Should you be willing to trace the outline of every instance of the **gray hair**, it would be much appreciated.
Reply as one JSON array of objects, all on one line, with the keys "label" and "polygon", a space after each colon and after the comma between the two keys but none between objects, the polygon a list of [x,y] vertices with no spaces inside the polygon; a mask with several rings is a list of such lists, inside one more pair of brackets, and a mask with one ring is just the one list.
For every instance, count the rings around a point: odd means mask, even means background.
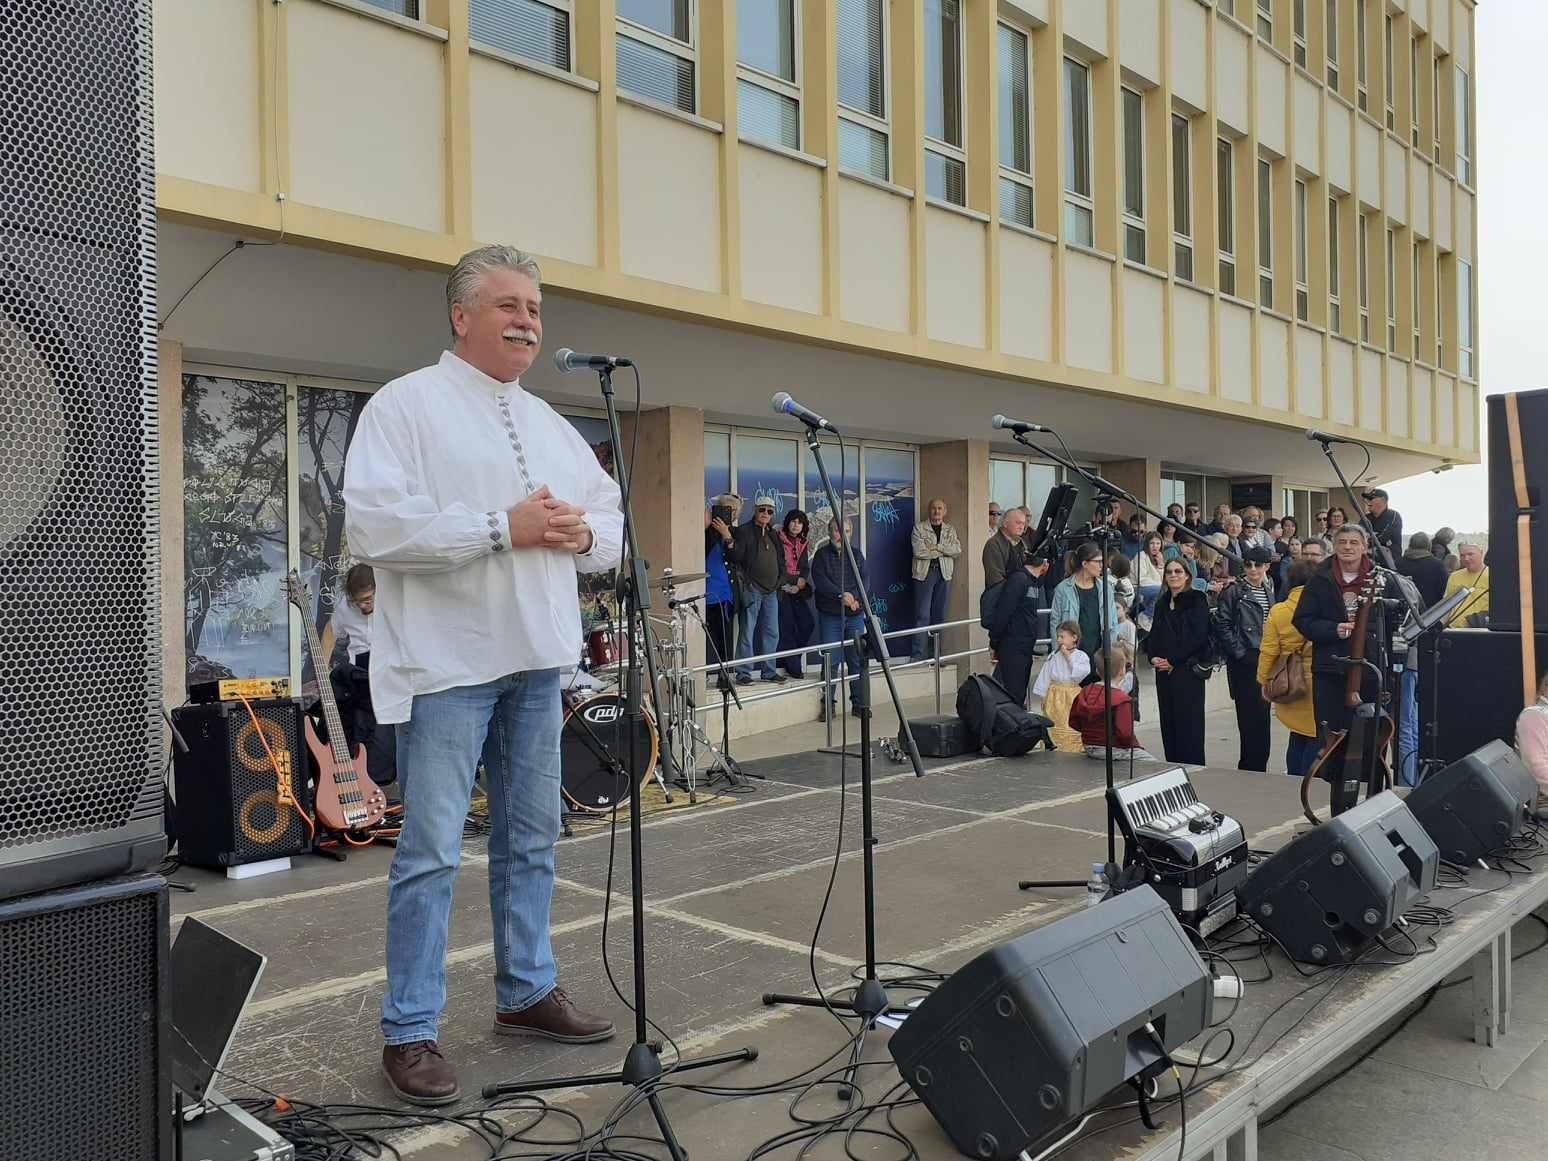
[{"label": "gray hair", "polygon": [[1236,526],[1240,526],[1244,523],[1241,516],[1233,513],[1228,513],[1221,522],[1227,526],[1234,522]]},{"label": "gray hair", "polygon": [[1359,536],[1363,543],[1368,543],[1368,538],[1366,530],[1363,525],[1352,523],[1345,523],[1337,528],[1332,534],[1335,539],[1339,536],[1346,534],[1355,534]]},{"label": "gray hair", "polygon": [[486,274],[495,269],[508,269],[527,276],[541,289],[541,272],[537,261],[529,254],[515,247],[496,243],[473,250],[463,255],[449,274],[446,285],[446,296],[449,321],[453,306],[460,303],[466,308],[476,303]]}]

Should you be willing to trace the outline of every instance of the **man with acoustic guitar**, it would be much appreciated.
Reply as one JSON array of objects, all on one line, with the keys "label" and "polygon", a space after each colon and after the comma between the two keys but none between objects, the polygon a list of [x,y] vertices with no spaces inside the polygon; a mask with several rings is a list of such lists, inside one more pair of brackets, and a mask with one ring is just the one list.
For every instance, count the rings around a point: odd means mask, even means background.
[{"label": "man with acoustic guitar", "polygon": [[448,928],[465,818],[480,756],[485,768],[491,826],[488,869],[495,984],[494,1032],[583,1044],[613,1035],[612,1021],[580,1011],[558,984],[549,924],[560,801],[561,667],[574,664],[581,635],[576,574],[613,568],[621,557],[620,489],[573,426],[520,383],[541,343],[539,270],[531,257],[508,246],[489,246],[463,256],[447,280],[447,299],[453,346],[433,365],[388,383],[368,401],[347,455],[344,493],[350,551],[375,568],[377,587],[369,677],[378,721],[397,724],[397,768],[405,816],[388,883],[382,1067],[397,1096],[421,1105],[444,1105],[461,1096],[457,1078],[438,1043],[438,1023],[445,1004]]},{"label": "man with acoustic guitar", "polygon": [[[1356,719],[1350,691],[1367,705],[1377,702],[1379,687],[1377,673],[1357,658],[1382,667],[1391,638],[1392,620],[1401,593],[1390,575],[1371,576],[1375,565],[1369,554],[1366,530],[1358,524],[1345,524],[1333,531],[1334,557],[1308,580],[1292,621],[1295,627],[1313,646],[1313,703],[1322,741],[1318,775],[1338,786],[1346,763],[1342,754]],[[1391,732],[1391,720],[1380,705],[1369,738],[1360,737],[1358,751],[1380,747],[1380,737]],[[1335,813],[1340,807],[1340,796],[1335,791]],[[1352,665],[1360,677],[1351,679]]]}]

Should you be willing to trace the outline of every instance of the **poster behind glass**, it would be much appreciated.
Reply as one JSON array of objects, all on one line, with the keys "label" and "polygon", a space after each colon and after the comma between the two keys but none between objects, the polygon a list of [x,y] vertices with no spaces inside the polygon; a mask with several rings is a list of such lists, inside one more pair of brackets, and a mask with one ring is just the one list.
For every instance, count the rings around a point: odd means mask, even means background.
[{"label": "poster behind glass", "polygon": [[[865,524],[865,545],[873,607],[883,632],[910,628],[913,624],[911,533],[916,520],[915,459],[912,451],[869,447],[865,449],[865,490],[863,508]],[[889,642],[889,653],[907,652],[908,642],[902,638]]]},{"label": "poster behind glass", "polygon": [[285,385],[278,383],[187,374],[183,378],[184,509],[185,525],[185,654],[190,682],[225,676],[282,676],[290,673],[289,626],[285,580],[288,564],[286,429]]},{"label": "poster behind glass", "polygon": [[[604,572],[577,574],[583,632],[599,624],[623,619],[616,597],[616,570],[608,570]],[[615,476],[608,420],[600,417],[564,414],[564,418],[574,427],[590,447],[598,462],[609,475]],[[577,657],[583,643],[577,641]],[[630,452],[625,440],[625,456]]]},{"label": "poster behind glass", "polygon": [[[850,441],[841,449],[835,440],[823,440],[822,447],[824,462],[835,490],[839,493],[845,516],[851,523],[852,536],[860,532],[855,518],[859,513],[860,448]],[[809,448],[803,444],[801,451],[806,510],[812,524],[812,551],[828,540],[827,526],[833,514],[822,485],[821,477]]]},{"label": "poster behind glass", "polygon": [[741,523],[748,523],[754,518],[757,499],[772,498],[775,508],[774,524],[777,528],[786,511],[798,507],[796,467],[797,442],[793,439],[743,435],[738,433],[736,440],[736,492],[744,501],[740,516]]}]

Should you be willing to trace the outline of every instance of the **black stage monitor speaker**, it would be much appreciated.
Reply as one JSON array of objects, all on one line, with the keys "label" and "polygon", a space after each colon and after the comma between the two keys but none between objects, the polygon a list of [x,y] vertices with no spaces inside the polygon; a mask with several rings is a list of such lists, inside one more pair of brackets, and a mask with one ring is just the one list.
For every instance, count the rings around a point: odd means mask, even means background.
[{"label": "black stage monitor speaker", "polygon": [[1211,976],[1166,903],[1146,885],[1032,931],[975,958],[933,991],[892,1036],[889,1047],[902,1075],[960,1151],[972,1157],[1010,1161],[1094,1107],[1115,1088],[1161,1068],[1164,1056],[1145,1027],[1151,1022],[1168,1053],[1209,1025],[1213,995]]},{"label": "black stage monitor speaker", "polygon": [[5,4],[0,52],[0,392],[0,717],[0,898],[155,865],[165,851],[162,836],[157,424],[154,176],[152,162],[150,2],[125,0]]},{"label": "black stage monitor speaker", "polygon": [[[258,699],[247,702],[219,702],[183,707],[174,712],[174,722],[188,746],[188,752],[174,751],[175,789],[172,829],[181,862],[204,867],[226,867],[305,853],[310,848],[310,830],[301,812],[312,808],[305,791],[307,760],[301,741],[301,714],[294,699]],[[286,781],[293,804],[285,802],[281,783]]]},{"label": "black stage monitor speaker", "polygon": [[0,1157],[17,1161],[77,1161],[95,1157],[117,1161],[162,1161],[171,1155],[171,1111],[164,997],[168,955],[168,890],[160,877],[146,875],[111,880],[0,902],[0,1089]]},{"label": "black stage monitor speaker", "polygon": [[[1518,504],[1507,422],[1506,395],[1487,397],[1488,432],[1489,516],[1490,627],[1518,631],[1522,628],[1521,580],[1518,563]],[[1529,526],[1534,617],[1537,629],[1548,627],[1548,512],[1543,509],[1548,492],[1548,388],[1517,393],[1513,396],[1520,423],[1522,458],[1528,507],[1537,508]]]},{"label": "black stage monitor speaker", "polygon": [[1402,800],[1387,790],[1297,837],[1256,868],[1240,890],[1241,909],[1279,942],[1285,951],[1297,961],[1319,965],[1347,963],[1356,959],[1422,896],[1434,888],[1439,861],[1438,848]]},{"label": "black stage monitor speaker", "polygon": [[1442,858],[1465,867],[1493,852],[1502,850],[1519,834],[1527,818],[1534,812],[1539,787],[1519,754],[1507,742],[1496,740],[1484,745],[1470,755],[1425,778],[1404,801],[1437,846]]},{"label": "black stage monitor speaker", "polygon": [[[1513,740],[1516,719],[1523,707],[1521,671],[1521,634],[1485,629],[1453,628],[1439,634],[1426,634],[1420,641],[1420,675],[1418,699],[1421,759],[1448,764],[1460,760],[1493,740]],[[1548,630],[1536,634],[1535,652],[1539,671],[1548,666]]]}]

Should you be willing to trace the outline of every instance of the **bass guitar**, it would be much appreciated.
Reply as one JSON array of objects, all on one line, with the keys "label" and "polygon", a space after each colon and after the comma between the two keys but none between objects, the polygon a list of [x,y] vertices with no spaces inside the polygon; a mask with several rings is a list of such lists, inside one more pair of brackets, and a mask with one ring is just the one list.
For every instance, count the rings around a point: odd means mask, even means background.
[{"label": "bass guitar", "polygon": [[349,752],[344,728],[335,700],[320,642],[309,612],[307,593],[296,570],[291,570],[287,578],[288,599],[300,612],[309,652],[312,659],[329,739],[326,743],[319,738],[310,716],[303,716],[304,741],[317,766],[315,814],[324,827],[337,831],[359,830],[378,824],[384,816],[387,805],[385,795],[368,774],[364,745],[358,746],[353,756]]},{"label": "bass guitar", "polygon": [[1301,793],[1303,813],[1314,825],[1321,823],[1309,803],[1311,781],[1322,776],[1332,783],[1333,814],[1354,805],[1361,785],[1369,787],[1371,793],[1391,788],[1392,778],[1386,755],[1394,733],[1393,720],[1362,697],[1367,632],[1373,607],[1385,588],[1385,573],[1373,566],[1360,590],[1355,618],[1349,641],[1349,664],[1345,679],[1344,704],[1351,712],[1349,729],[1330,732],[1329,739],[1303,778]]}]

